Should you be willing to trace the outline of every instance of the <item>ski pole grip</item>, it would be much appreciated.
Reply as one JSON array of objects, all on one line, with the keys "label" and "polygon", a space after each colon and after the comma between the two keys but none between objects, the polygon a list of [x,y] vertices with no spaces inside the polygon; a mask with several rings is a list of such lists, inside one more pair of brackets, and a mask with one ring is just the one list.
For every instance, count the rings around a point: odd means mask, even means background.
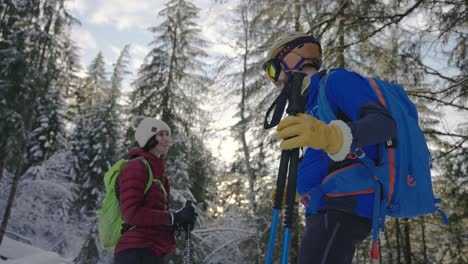
[{"label": "ski pole grip", "polygon": [[276,183],[276,188],[274,202],[274,209],[280,209],[282,208],[284,188],[286,181],[290,155],[290,150],[283,150],[281,154],[280,164],[278,172],[278,175]]},{"label": "ski pole grip", "polygon": [[286,112],[290,115],[296,115],[296,114],[304,112],[304,106],[302,101],[301,100],[301,90],[303,83],[303,79],[305,78],[306,74],[302,72],[293,72],[292,76],[288,84],[287,97],[288,95],[288,108],[287,106]]},{"label": "ski pole grip", "polygon": [[294,209],[296,201],[295,199],[296,193],[297,172],[298,168],[299,154],[299,149],[291,149],[290,158],[289,170],[287,190],[286,206],[284,220],[284,226],[289,228],[293,228],[294,216]]}]

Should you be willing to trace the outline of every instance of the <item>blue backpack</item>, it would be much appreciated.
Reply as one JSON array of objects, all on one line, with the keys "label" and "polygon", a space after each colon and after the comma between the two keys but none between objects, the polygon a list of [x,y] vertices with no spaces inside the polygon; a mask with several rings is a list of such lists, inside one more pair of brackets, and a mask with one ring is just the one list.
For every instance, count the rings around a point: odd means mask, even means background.
[{"label": "blue backpack", "polygon": [[[373,259],[378,259],[378,230],[384,231],[385,225],[385,219],[386,215],[397,218],[409,218],[433,213],[437,211],[441,213],[445,223],[449,223],[446,215],[435,205],[442,200],[434,196],[431,179],[431,158],[427,144],[418,122],[418,114],[415,106],[410,100],[402,87],[376,78],[368,78],[368,82],[382,105],[390,112],[397,125],[397,135],[395,139],[390,139],[386,142],[378,145],[379,159],[379,165],[367,157],[362,149],[356,149],[349,154],[359,159],[359,163],[349,166],[349,173],[342,173],[343,169],[327,176],[322,183],[321,189],[324,194],[331,197],[338,197],[347,194],[374,193],[373,230],[372,250],[371,255]],[[326,97],[326,79],[330,74],[320,80],[318,95],[318,113],[321,120],[327,123],[337,119]]]}]

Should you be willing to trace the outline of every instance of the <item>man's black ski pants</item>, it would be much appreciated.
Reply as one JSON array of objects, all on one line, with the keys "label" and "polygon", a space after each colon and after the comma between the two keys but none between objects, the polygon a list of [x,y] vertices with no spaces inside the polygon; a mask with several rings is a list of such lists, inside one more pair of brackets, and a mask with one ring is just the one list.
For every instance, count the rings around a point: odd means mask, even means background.
[{"label": "man's black ski pants", "polygon": [[365,239],[370,233],[372,225],[369,219],[338,210],[330,210],[317,214],[311,214],[306,217],[306,228],[302,239],[298,257],[298,264],[351,264],[357,244]]}]

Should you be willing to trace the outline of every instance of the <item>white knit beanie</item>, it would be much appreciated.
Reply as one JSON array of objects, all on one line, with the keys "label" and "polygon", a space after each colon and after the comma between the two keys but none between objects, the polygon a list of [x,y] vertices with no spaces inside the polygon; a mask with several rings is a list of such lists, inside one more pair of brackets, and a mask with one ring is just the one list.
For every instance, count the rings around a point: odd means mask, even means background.
[{"label": "white knit beanie", "polygon": [[144,147],[150,138],[157,134],[157,132],[158,132],[163,130],[168,131],[170,137],[171,134],[171,130],[167,124],[161,120],[154,118],[145,117],[138,125],[136,128],[135,135],[135,139],[138,143],[140,147]]}]

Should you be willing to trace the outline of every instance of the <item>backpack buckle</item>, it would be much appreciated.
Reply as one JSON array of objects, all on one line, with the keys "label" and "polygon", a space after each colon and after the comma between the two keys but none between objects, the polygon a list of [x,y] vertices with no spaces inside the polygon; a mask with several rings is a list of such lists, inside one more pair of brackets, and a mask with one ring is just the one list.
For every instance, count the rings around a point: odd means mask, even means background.
[{"label": "backpack buckle", "polygon": [[357,158],[362,159],[365,157],[365,153],[363,149],[359,147],[355,149],[355,150],[351,153],[357,157]]}]

